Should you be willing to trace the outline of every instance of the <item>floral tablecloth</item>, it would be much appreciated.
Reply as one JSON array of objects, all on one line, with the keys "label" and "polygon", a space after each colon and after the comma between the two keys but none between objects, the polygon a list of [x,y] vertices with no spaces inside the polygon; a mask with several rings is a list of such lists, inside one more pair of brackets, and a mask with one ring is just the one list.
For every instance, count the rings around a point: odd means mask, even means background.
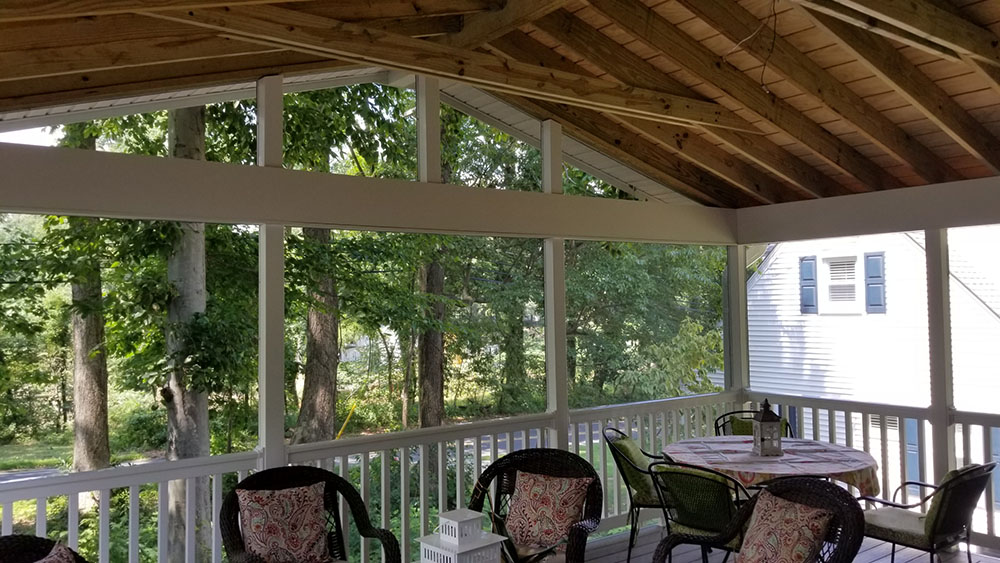
[{"label": "floral tablecloth", "polygon": [[752,438],[748,436],[720,436],[684,440],[668,445],[664,452],[677,462],[706,467],[726,474],[736,479],[746,487],[778,477],[800,475],[822,475],[855,487],[864,495],[878,495],[880,488],[877,471],[878,465],[874,458],[866,452],[840,445],[804,439],[784,438],[782,442],[783,455],[778,457],[755,456],[751,454]]}]

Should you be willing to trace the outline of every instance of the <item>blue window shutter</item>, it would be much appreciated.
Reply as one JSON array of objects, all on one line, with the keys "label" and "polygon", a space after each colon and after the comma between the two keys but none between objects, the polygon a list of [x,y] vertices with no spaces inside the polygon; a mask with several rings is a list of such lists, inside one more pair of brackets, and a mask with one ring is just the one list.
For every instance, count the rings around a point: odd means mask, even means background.
[{"label": "blue window shutter", "polygon": [[809,256],[800,258],[800,312],[803,314],[818,314],[818,309],[817,269],[815,256]]},{"label": "blue window shutter", "polygon": [[865,287],[866,313],[886,313],[885,263],[884,252],[865,253]]}]

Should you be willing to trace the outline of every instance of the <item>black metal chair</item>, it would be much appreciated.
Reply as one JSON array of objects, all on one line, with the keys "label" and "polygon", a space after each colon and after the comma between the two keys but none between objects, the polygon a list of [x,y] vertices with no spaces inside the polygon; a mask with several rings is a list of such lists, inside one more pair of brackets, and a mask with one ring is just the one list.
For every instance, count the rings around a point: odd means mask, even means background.
[{"label": "black metal chair", "polygon": [[[727,526],[739,512],[741,501],[750,497],[743,485],[728,475],[709,469],[693,465],[670,461],[652,463],[649,468],[662,504],[670,504],[668,534],[667,538],[679,538],[684,540],[677,543],[695,543],[701,546],[703,563],[708,563],[708,553],[713,547],[727,551],[723,563],[728,559],[730,553],[739,549],[743,537],[739,532],[721,541],[716,541],[727,530]],[[698,538],[698,541],[685,541],[690,538]],[[669,550],[664,553],[664,557],[670,554]]]},{"label": "black metal chair", "polygon": [[[15,535],[0,536],[0,560],[4,563],[33,563],[46,557],[52,550],[57,542],[47,538],[28,535],[15,534]],[[73,550],[74,557],[77,563],[89,563],[81,556]]]},{"label": "black metal chair", "polygon": [[[325,483],[324,503],[326,511],[328,534],[328,547],[331,559],[344,561],[348,559],[343,538],[347,532],[342,527],[339,515],[338,495],[345,499],[350,509],[352,518],[362,537],[376,539],[381,543],[387,563],[400,563],[401,558],[398,540],[389,530],[374,528],[371,524],[367,509],[358,491],[351,483],[339,476],[323,469],[307,466],[290,466],[262,470],[247,477],[236,485],[236,489],[253,490],[276,490],[306,486],[321,482]],[[229,492],[223,502],[220,513],[221,537],[230,562],[244,562],[265,563],[262,559],[246,551],[239,523],[239,506],[236,490]]]},{"label": "black metal chair", "polygon": [[[758,411],[752,410],[738,410],[725,413],[716,418],[715,423],[715,432],[716,436],[730,435],[749,435],[753,430],[749,430],[751,421]],[[791,425],[786,418],[782,417],[784,425],[784,437],[791,438],[795,438]],[[735,419],[737,428],[734,429],[734,421]],[[746,429],[738,428],[743,425]]]},{"label": "black metal chair", "polygon": [[[827,531],[826,539],[817,556],[818,560],[824,563],[851,563],[858,552],[864,537],[864,515],[858,502],[842,488],[829,482],[812,478],[788,478],[775,481],[766,488],[772,495],[793,502],[830,511],[833,515]],[[672,533],[659,543],[652,558],[653,563],[663,563],[676,545],[693,544],[712,547],[742,540],[758,498],[756,496],[741,505],[735,516],[723,524],[721,533],[711,536],[678,534]]]},{"label": "black metal chair", "polygon": [[491,508],[496,517],[505,520],[510,506],[510,500],[516,488],[516,477],[518,471],[564,478],[592,478],[587,493],[581,520],[572,525],[568,535],[565,559],[567,563],[583,563],[588,536],[599,528],[603,504],[603,492],[599,476],[591,464],[578,455],[564,450],[544,448],[534,448],[516,451],[503,456],[488,466],[479,477],[468,505],[471,510],[482,511],[491,486],[495,487]]},{"label": "black metal chair", "polygon": [[[892,501],[866,496],[859,499],[884,505],[884,507],[865,510],[866,527],[864,535],[892,543],[891,562],[894,562],[895,548],[897,544],[929,552],[931,563],[938,551],[959,544],[964,538],[969,563],[972,562],[969,540],[972,516],[980,497],[989,483],[990,476],[997,463],[993,462],[983,465],[971,465],[961,469],[951,471],[936,485],[915,481],[906,481],[894,492]],[[931,493],[915,503],[902,504],[895,501],[899,493],[905,486],[919,486],[921,490],[932,489]],[[930,503],[926,513],[909,510],[923,506]]]},{"label": "black metal chair", "polygon": [[[664,504],[656,490],[653,476],[649,468],[650,463],[667,460],[664,456],[645,452],[628,436],[615,427],[606,427],[603,433],[619,472],[626,485],[629,498],[629,513],[630,533],[627,557],[627,563],[629,563],[637,534],[640,509],[644,508],[662,510],[665,525],[669,526],[668,504]],[[638,457],[642,463],[636,463]]]}]

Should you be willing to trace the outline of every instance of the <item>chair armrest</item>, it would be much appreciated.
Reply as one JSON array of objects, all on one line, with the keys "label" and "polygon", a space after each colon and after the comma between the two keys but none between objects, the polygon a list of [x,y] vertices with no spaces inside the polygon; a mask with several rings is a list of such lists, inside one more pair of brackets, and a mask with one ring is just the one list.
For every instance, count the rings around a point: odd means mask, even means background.
[{"label": "chair armrest", "polygon": [[[897,487],[893,494],[893,502],[896,502],[897,494],[905,487],[910,485],[914,485],[918,486],[922,488],[929,488],[936,491],[939,487],[939,485],[933,484],[917,481],[904,481],[901,485]],[[924,497],[925,499],[930,497]]]},{"label": "chair armrest", "polygon": [[920,502],[908,505],[872,496],[861,496],[857,497],[858,502],[867,501],[897,508],[908,509],[919,507],[923,504],[923,500]]},{"label": "chair armrest", "polygon": [[358,529],[362,537],[377,539],[381,543],[385,556],[386,563],[400,563],[401,559],[401,553],[398,541],[394,534],[390,531],[386,529],[376,528],[370,528],[363,530]]},{"label": "chair armrest", "polygon": [[600,520],[597,518],[590,518],[574,523],[570,528],[568,535],[566,558],[567,563],[582,563],[584,560],[585,552],[588,536],[599,528]]}]

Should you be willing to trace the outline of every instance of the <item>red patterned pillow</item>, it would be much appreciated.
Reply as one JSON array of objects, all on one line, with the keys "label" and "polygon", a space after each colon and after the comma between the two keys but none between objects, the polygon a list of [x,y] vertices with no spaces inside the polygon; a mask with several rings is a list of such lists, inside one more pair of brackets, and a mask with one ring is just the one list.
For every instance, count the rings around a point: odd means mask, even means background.
[{"label": "red patterned pillow", "polygon": [[814,561],[823,544],[833,514],[828,511],[793,502],[774,496],[765,490],[760,493],[749,522],[742,546],[736,558],[736,563],[804,563]]},{"label": "red patterned pillow", "polygon": [[321,482],[309,486],[276,490],[258,490],[236,489],[240,510],[240,523],[245,547],[248,552],[259,556],[271,563],[301,562],[306,563],[325,563],[330,560],[328,551],[324,501],[325,483]]},{"label": "red patterned pillow", "polygon": [[41,559],[36,563],[75,563],[76,559],[72,550],[64,544],[56,543],[50,553]]},{"label": "red patterned pillow", "polygon": [[550,547],[567,538],[571,526],[581,519],[588,488],[593,478],[562,478],[517,471],[516,484],[506,522],[507,530],[515,544],[523,546],[533,546]]}]

